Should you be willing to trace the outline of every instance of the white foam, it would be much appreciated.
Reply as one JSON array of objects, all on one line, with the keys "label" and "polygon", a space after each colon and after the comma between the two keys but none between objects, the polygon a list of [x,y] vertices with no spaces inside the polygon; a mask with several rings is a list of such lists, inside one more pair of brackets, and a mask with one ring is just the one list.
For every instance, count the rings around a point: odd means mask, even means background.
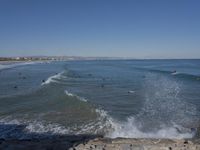
[{"label": "white foam", "polygon": [[177,130],[183,127],[176,125],[169,127],[163,127],[160,129],[156,131],[148,132],[141,131],[139,128],[140,128],[134,117],[129,117],[126,122],[118,122],[114,121],[110,122],[112,123],[113,131],[107,134],[106,136],[109,137],[114,138],[118,137],[133,138],[163,138],[176,139],[191,138],[193,137],[195,133],[190,131],[182,133],[179,132],[181,131]]},{"label": "white foam", "polygon": [[30,62],[20,62],[8,64],[3,64],[5,65],[0,64],[0,70],[5,69],[7,69],[20,66],[26,65],[30,65],[38,63],[43,63],[38,61],[39,62],[28,61]]},{"label": "white foam", "polygon": [[70,132],[69,129],[68,129],[65,127],[58,124],[52,123],[46,124],[41,122],[35,121],[33,122],[28,124],[26,127],[27,130],[32,133],[44,133],[59,134],[68,134]]},{"label": "white foam", "polygon": [[130,90],[129,89],[128,93],[134,94],[135,92],[136,91]]},{"label": "white foam", "polygon": [[65,94],[72,97],[74,96],[71,92],[70,94],[67,90],[65,90]]},{"label": "white foam", "polygon": [[[1,124],[10,125],[8,124],[15,125],[26,125],[25,129],[21,132],[18,133],[18,130],[15,130],[13,127],[9,129],[9,128],[0,129],[1,133],[0,138],[8,136],[12,136],[21,138],[23,137],[30,136],[32,135],[28,133],[40,133],[61,134],[85,134],[94,133],[92,134],[106,133],[105,136],[107,137],[114,138],[118,137],[131,138],[163,138],[176,139],[191,138],[194,136],[194,132],[189,131],[185,129],[185,132],[181,132],[179,131],[183,131],[181,126],[175,124],[170,127],[163,126],[162,128],[156,131],[148,132],[144,132],[140,130],[140,124],[136,121],[134,117],[128,117],[126,122],[121,122],[117,121],[110,117],[106,111],[98,109],[95,109],[96,113],[100,116],[95,120],[87,124],[83,125],[80,127],[76,127],[76,126],[69,128],[66,127],[56,123],[50,123],[42,121],[34,120],[36,121],[29,121],[13,119],[8,117],[9,118],[1,119],[0,122]],[[12,133],[15,132],[17,133]]]},{"label": "white foam", "polygon": [[65,72],[61,72],[57,74],[49,77],[46,81],[41,84],[42,85],[44,85],[49,84],[53,82],[57,82],[56,79],[61,79],[62,78],[62,74]]},{"label": "white foam", "polygon": [[175,72],[171,73],[171,75],[178,75],[180,73],[178,72]]},{"label": "white foam", "polygon": [[[12,136],[16,138],[22,138],[28,136],[26,135],[30,136],[32,135],[28,133],[42,133],[59,134],[69,134],[70,132],[70,130],[65,127],[55,123],[47,123],[36,120],[34,121],[28,121],[17,119],[12,119],[12,117],[8,117],[6,118],[0,119],[0,123],[1,125],[5,125],[3,129],[2,126],[0,129],[1,133],[0,138],[3,138]],[[18,125],[24,125],[25,127],[22,131],[18,130]],[[11,126],[5,126],[7,125],[13,125]],[[17,133],[14,133],[15,132]]]},{"label": "white foam", "polygon": [[65,89],[65,93],[67,96],[74,97],[80,100],[80,101],[87,102],[87,99],[84,98],[77,95],[71,93],[66,90]]},{"label": "white foam", "polygon": [[[144,82],[144,94],[146,99],[140,112],[135,116],[128,117],[125,121],[117,121],[110,117],[106,117],[110,120],[109,122],[114,130],[110,130],[105,136],[113,138],[119,137],[134,138],[168,138],[173,139],[192,138],[196,132],[190,130],[190,126],[194,121],[199,119],[194,117],[197,112],[195,106],[189,104],[183,100],[179,97],[181,90],[181,84],[170,79],[171,78],[166,78],[162,76],[158,76],[153,74],[148,74]],[[148,126],[149,122],[152,127]],[[105,113],[102,114],[105,115]]]}]

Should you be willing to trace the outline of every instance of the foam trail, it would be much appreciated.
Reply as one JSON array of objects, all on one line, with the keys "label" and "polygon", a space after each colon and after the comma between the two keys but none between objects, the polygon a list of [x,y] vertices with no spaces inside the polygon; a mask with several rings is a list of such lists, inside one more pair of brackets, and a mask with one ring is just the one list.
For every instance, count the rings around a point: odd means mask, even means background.
[{"label": "foam trail", "polygon": [[58,124],[52,124],[54,123],[49,124],[45,124],[41,122],[36,121],[32,123],[29,123],[27,127],[26,128],[29,132],[34,133],[44,133],[59,134],[66,134],[70,133],[70,130],[66,128],[65,127]]},{"label": "foam trail", "polygon": [[80,100],[80,101],[87,102],[87,99],[84,98],[71,93],[66,90],[65,89],[65,93],[67,96],[74,97]]},{"label": "foam trail", "polygon": [[[34,136],[48,136],[48,134],[54,135],[52,134],[67,134],[71,133],[69,129],[61,125],[54,123],[46,123],[39,121],[29,121],[14,119],[13,120],[9,118],[5,118],[0,120],[0,138],[5,138],[3,139],[10,138],[20,139],[27,138],[34,138]],[[34,134],[36,133],[40,133],[38,134]],[[42,133],[48,133],[46,134],[44,134]]]},{"label": "foam trail", "polygon": [[65,89],[65,94],[72,97],[74,96],[76,95],[74,95],[66,90]]},{"label": "foam trail", "polygon": [[0,64],[0,70],[4,69],[8,69],[20,66],[26,65],[30,65],[38,63],[43,63],[41,62],[35,62],[29,61],[31,62],[20,62],[8,64],[3,64],[5,65]]},{"label": "foam trail", "polygon": [[62,73],[59,73],[55,75],[49,77],[46,81],[41,84],[42,85],[44,85],[49,84],[53,82],[57,82],[56,79],[61,79],[62,78],[62,74],[65,72],[60,72]]}]

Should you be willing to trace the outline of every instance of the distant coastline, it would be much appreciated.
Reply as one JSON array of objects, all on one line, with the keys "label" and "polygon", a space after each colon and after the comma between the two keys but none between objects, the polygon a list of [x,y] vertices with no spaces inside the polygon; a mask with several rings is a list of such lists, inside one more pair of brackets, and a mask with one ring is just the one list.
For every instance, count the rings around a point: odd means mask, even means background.
[{"label": "distant coastline", "polygon": [[115,57],[90,57],[74,56],[28,56],[26,57],[0,57],[0,62],[4,62],[9,61],[10,63],[10,61],[14,62],[29,61],[60,61],[77,60],[120,60],[129,59],[131,58]]},{"label": "distant coastline", "polygon": [[25,56],[21,57],[15,56],[17,57],[0,57],[0,62],[17,62],[34,61],[62,61],[79,60],[199,60],[200,58],[141,58],[125,57],[92,57],[76,56]]}]

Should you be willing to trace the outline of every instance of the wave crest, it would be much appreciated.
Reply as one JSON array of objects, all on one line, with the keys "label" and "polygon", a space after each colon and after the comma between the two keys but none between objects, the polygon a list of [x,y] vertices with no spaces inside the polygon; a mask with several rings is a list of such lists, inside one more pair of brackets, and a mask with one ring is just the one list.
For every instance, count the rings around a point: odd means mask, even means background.
[{"label": "wave crest", "polygon": [[87,99],[84,98],[77,95],[71,93],[66,90],[65,89],[65,94],[70,97],[74,97],[80,100],[80,101],[87,102]]},{"label": "wave crest", "polygon": [[53,82],[57,82],[56,79],[61,79],[62,78],[62,74],[65,72],[61,72],[57,74],[49,77],[46,81],[41,84],[44,85],[49,84]]}]

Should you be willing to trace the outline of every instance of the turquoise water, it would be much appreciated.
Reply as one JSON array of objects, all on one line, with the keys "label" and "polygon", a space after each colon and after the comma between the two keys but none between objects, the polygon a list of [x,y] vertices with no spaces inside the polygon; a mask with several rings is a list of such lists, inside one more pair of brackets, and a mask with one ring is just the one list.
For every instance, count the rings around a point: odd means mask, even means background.
[{"label": "turquoise water", "polygon": [[101,134],[108,137],[164,138],[193,138],[199,125],[200,111],[200,60],[106,60],[98,61],[81,61],[43,62],[20,64],[14,64],[0,67],[0,137],[21,137],[26,135],[20,135],[14,127],[8,129],[6,125],[24,125],[24,132],[30,133],[67,134]]}]

